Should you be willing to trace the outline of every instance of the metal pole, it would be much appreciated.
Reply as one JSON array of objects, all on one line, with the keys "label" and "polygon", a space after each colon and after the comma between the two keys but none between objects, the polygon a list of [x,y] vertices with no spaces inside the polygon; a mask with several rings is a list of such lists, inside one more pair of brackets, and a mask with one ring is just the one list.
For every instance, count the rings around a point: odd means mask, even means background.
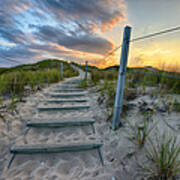
[{"label": "metal pole", "polygon": [[88,61],[86,61],[85,64],[85,80],[87,80],[87,71]]},{"label": "metal pole", "polygon": [[60,63],[60,76],[63,80],[63,63]]},{"label": "metal pole", "polygon": [[112,125],[112,129],[114,130],[121,125],[121,121],[120,121],[122,109],[123,97],[124,91],[124,87],[126,71],[127,62],[129,49],[129,44],[131,32],[131,27],[127,26],[124,29],[123,39],[123,43],[121,53],[120,65],[119,69],[118,78],[116,94],[114,108],[113,120]]}]

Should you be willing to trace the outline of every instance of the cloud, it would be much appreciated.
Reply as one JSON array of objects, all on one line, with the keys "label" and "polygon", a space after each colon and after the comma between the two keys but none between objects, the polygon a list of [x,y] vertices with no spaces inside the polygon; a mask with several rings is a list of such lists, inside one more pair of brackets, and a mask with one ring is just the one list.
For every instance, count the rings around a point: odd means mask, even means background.
[{"label": "cloud", "polygon": [[25,35],[21,30],[14,28],[8,28],[0,27],[0,37],[6,39],[4,40],[8,40],[10,42],[19,44],[17,43],[24,43],[22,42],[26,41],[26,39]]},{"label": "cloud", "polygon": [[114,48],[114,43],[101,35],[106,31],[112,30],[112,28],[126,19],[125,6],[122,0],[54,0],[33,0],[29,1],[25,0],[10,0],[2,1],[0,0],[0,41],[3,42],[0,48],[0,52],[3,57],[18,59],[22,62],[42,57],[51,56],[66,58],[77,59],[82,60],[82,54],[87,59],[93,57],[97,63],[97,60],[93,54],[97,57],[104,55]]},{"label": "cloud", "polygon": [[2,58],[2,56],[5,57],[10,58],[25,59],[23,58],[28,59],[30,57],[37,55],[39,54],[36,52],[21,46],[15,46],[17,47],[12,47],[9,49],[0,49],[0,54]]},{"label": "cloud", "polygon": [[81,51],[86,52],[101,54],[105,54],[109,52],[113,47],[113,43],[99,36],[93,34],[93,35],[86,34],[80,35],[73,35],[75,34],[68,35],[60,29],[54,27],[48,26],[43,26],[41,27],[37,27],[38,31],[36,33],[36,38],[37,38],[42,41],[51,42],[57,43],[58,44],[67,48]]},{"label": "cloud", "polygon": [[122,21],[126,20],[125,7],[122,0],[98,0],[100,1],[94,0],[62,0],[37,0],[37,3],[39,7],[45,11],[50,13],[59,20],[62,21],[70,21],[68,20],[76,21],[83,26],[86,24],[86,30],[89,32],[96,32],[98,28],[103,31],[109,30],[118,23]]},{"label": "cloud", "polygon": [[23,12],[28,10],[28,9],[33,6],[32,5],[30,1],[24,0],[9,0],[3,1],[4,0],[0,1],[0,25],[2,25],[6,27],[14,26],[15,25],[19,23],[21,23],[16,20],[16,15],[23,15]]}]

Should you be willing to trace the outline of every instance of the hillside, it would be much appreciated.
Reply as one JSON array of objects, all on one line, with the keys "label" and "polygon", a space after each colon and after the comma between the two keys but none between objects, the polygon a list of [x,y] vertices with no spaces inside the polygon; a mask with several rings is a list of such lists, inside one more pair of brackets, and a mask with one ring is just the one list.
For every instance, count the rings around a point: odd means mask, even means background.
[{"label": "hillside", "polygon": [[[0,94],[3,95],[11,95],[11,96],[15,95],[19,95],[23,96],[25,92],[29,91],[35,91],[51,83],[59,82],[60,81],[64,79],[62,78],[66,78],[79,75],[78,74],[78,72],[72,68],[72,66],[68,63],[67,62],[53,59],[47,59],[49,60],[44,60],[40,62],[34,64],[30,64],[22,65],[10,68],[1,68],[0,71]],[[60,76],[60,63],[63,63],[63,77]]]}]

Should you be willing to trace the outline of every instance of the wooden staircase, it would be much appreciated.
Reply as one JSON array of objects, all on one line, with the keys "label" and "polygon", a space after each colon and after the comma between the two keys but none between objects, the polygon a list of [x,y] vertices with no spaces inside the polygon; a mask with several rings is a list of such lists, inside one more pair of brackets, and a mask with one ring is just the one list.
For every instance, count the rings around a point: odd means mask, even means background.
[{"label": "wooden staircase", "polygon": [[[75,118],[74,117],[73,112],[79,114],[83,112],[87,114],[87,115],[91,108],[88,102],[88,93],[82,89],[78,88],[78,84],[83,79],[79,78],[73,78],[75,79],[57,85],[47,93],[44,93],[45,100],[40,101],[37,107],[37,113],[48,113],[50,112],[59,113],[59,119],[45,119],[41,118],[37,119],[36,118],[32,119],[26,123],[26,126],[31,129],[32,128],[38,128],[42,129],[45,128],[53,129],[58,127],[60,132],[62,128],[79,127],[83,128],[86,126],[90,126],[92,129],[92,133],[95,134],[95,130],[94,125],[95,121],[89,115],[87,119],[80,116]],[[101,164],[104,165],[103,159],[101,153],[102,142],[96,139],[89,141],[79,140],[79,142],[61,143],[63,142],[51,144],[47,143],[48,144],[36,144],[29,142],[25,144],[16,144],[10,148],[10,151],[13,155],[9,165],[10,166],[16,154],[39,154],[60,153],[69,152],[86,151],[96,149],[100,159]],[[65,120],[61,118],[61,114],[66,114],[71,116]],[[72,112],[72,116],[68,114]],[[28,133],[25,135],[28,136]]]}]

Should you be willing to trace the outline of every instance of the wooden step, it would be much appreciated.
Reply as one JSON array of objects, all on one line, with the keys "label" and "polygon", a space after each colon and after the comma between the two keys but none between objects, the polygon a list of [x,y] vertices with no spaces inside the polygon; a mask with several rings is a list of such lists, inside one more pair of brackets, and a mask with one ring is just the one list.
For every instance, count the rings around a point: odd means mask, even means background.
[{"label": "wooden step", "polygon": [[41,111],[56,111],[71,110],[75,110],[88,109],[91,107],[89,106],[69,106],[65,107],[38,107],[38,110]]},{"label": "wooden step", "polygon": [[63,86],[56,86],[52,88],[56,89],[65,90],[63,89],[71,90],[85,90],[82,88],[77,87]]},{"label": "wooden step", "polygon": [[66,85],[71,85],[71,84],[75,85],[79,85],[82,81],[83,80],[78,81],[74,81],[70,82],[70,81],[62,83]]},{"label": "wooden step", "polygon": [[21,154],[28,154],[45,153],[57,153],[70,152],[81,151],[94,149],[99,148],[102,146],[102,143],[86,144],[81,144],[76,143],[69,145],[57,145],[59,144],[51,145],[31,145],[17,146],[11,147],[10,152],[10,153]]},{"label": "wooden step", "polygon": [[85,90],[81,89],[54,89],[53,92],[83,92]]},{"label": "wooden step", "polygon": [[69,88],[67,89],[72,88],[79,88],[78,85],[64,85],[60,84],[62,85],[57,85],[54,87],[63,88]]},{"label": "wooden step", "polygon": [[77,93],[73,93],[75,94],[46,94],[44,95],[56,98],[66,98],[77,97],[81,97],[87,95],[83,93],[84,94]]},{"label": "wooden step", "polygon": [[54,103],[58,104],[65,103],[81,103],[88,102],[88,100],[86,99],[79,100],[73,99],[75,100],[71,99],[70,100],[68,99],[66,100],[51,100],[41,101],[41,103]]},{"label": "wooden step", "polygon": [[77,126],[82,126],[89,125],[93,125],[95,121],[94,120],[90,120],[88,121],[72,121],[58,122],[56,121],[52,122],[54,121],[44,122],[27,122],[27,126],[30,127],[62,127]]}]

